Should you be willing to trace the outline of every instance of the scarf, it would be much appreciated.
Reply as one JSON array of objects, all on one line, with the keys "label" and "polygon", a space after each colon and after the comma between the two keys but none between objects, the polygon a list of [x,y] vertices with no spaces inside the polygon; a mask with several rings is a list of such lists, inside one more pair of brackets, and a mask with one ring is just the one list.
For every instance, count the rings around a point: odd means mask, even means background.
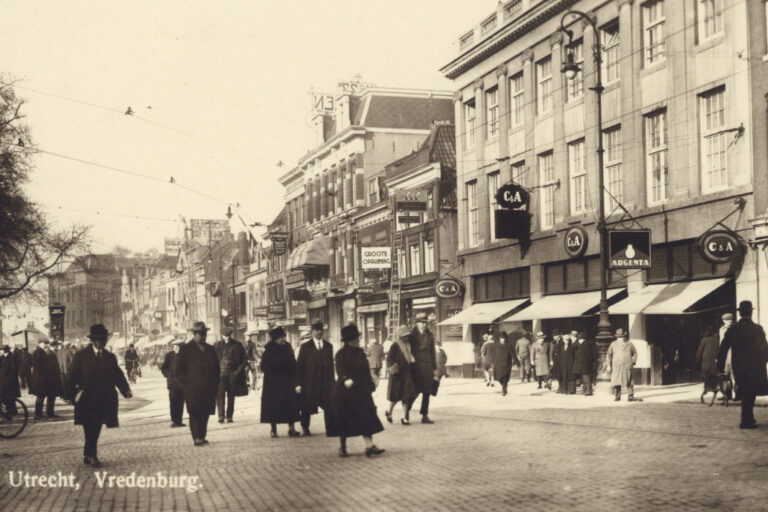
[{"label": "scarf", "polygon": [[401,352],[405,358],[408,364],[413,364],[415,360],[412,354],[409,343],[403,341],[402,339],[398,338],[395,343],[397,344]]}]

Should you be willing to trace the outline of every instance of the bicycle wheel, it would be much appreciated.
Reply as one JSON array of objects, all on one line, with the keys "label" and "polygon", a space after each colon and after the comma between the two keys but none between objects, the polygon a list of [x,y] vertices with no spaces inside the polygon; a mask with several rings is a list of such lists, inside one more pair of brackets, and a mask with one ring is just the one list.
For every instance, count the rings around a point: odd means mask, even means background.
[{"label": "bicycle wheel", "polygon": [[15,399],[14,403],[17,411],[9,410],[6,403],[0,404],[0,438],[13,438],[20,434],[26,426],[28,421],[28,411],[26,405],[19,399]]}]

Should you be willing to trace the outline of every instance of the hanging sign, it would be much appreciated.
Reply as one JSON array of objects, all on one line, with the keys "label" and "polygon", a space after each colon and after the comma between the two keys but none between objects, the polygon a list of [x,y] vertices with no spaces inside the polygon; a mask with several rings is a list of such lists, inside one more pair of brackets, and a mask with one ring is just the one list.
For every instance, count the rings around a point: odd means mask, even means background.
[{"label": "hanging sign", "polygon": [[445,298],[449,298],[458,297],[462,292],[462,283],[451,277],[442,277],[437,279],[434,286],[435,292],[438,297]]},{"label": "hanging sign", "polygon": [[499,188],[496,193],[495,198],[498,204],[503,208],[516,210],[523,209],[528,209],[530,198],[529,193],[520,185],[512,183],[508,183]]},{"label": "hanging sign", "polygon": [[288,233],[282,232],[270,232],[269,235],[269,239],[272,243],[272,247],[275,255],[281,256],[285,254],[286,250],[288,237]]},{"label": "hanging sign", "polygon": [[427,207],[427,191],[420,189],[404,189],[396,191],[396,211],[426,211]]},{"label": "hanging sign", "polygon": [[361,266],[363,270],[387,269],[391,268],[391,247],[380,246],[378,247],[361,247]]},{"label": "hanging sign", "polygon": [[579,258],[585,253],[588,243],[588,236],[586,231],[580,226],[573,226],[565,233],[564,244],[566,253],[572,258]]},{"label": "hanging sign", "polygon": [[610,257],[609,268],[614,269],[651,269],[651,230],[642,229],[640,230],[613,230],[609,231],[609,253]]},{"label": "hanging sign", "polygon": [[743,245],[739,239],[734,233],[724,230],[716,230],[707,232],[700,237],[697,244],[700,255],[707,261],[714,264],[728,263],[741,256],[743,249]]},{"label": "hanging sign", "polygon": [[499,209],[494,211],[495,219],[495,237],[498,239],[506,239],[508,238],[522,240],[527,240],[530,236],[530,215],[528,211],[522,210]]}]

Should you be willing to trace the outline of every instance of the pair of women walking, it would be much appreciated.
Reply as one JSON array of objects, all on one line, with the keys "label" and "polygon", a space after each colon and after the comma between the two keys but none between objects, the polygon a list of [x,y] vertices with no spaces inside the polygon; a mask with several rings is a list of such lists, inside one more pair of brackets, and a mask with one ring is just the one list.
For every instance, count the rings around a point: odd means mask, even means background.
[{"label": "pair of women walking", "polygon": [[[335,365],[338,378],[333,386],[325,412],[326,433],[328,437],[340,437],[339,456],[348,457],[346,442],[348,437],[362,436],[365,442],[365,455],[369,457],[381,454],[386,451],[375,446],[372,436],[376,433],[383,431],[383,426],[378,418],[372,395],[375,388],[366,354],[359,346],[360,332],[354,323],[341,328],[343,347],[335,354]],[[271,423],[271,437],[277,437],[276,424],[287,423],[289,427],[288,435],[295,438],[300,435],[293,426],[300,418],[295,383],[296,360],[283,328],[278,327],[269,332],[270,342],[266,345],[261,364],[264,376],[261,411],[261,423]]]}]

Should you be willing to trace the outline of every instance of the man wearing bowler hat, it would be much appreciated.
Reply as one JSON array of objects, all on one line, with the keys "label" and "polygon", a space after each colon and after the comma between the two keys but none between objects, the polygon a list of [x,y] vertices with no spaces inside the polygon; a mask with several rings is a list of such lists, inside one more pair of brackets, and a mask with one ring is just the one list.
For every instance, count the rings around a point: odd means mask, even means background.
[{"label": "man wearing bowler hat", "polygon": [[219,367],[214,347],[206,343],[208,329],[204,322],[196,321],[191,329],[194,338],[182,346],[177,357],[177,373],[178,379],[184,391],[184,398],[188,412],[190,429],[195,447],[208,444],[206,439],[209,416],[215,413],[216,401],[219,379]]},{"label": "man wearing bowler hat", "polygon": [[117,387],[125,398],[132,398],[132,393],[115,355],[105,349],[109,334],[103,325],[95,324],[90,327],[90,333],[88,337],[91,341],[91,345],[77,352],[74,357],[66,380],[64,394],[65,398],[74,403],[75,409],[74,424],[83,426],[85,439],[84,454],[84,464],[100,468],[101,464],[97,456],[97,445],[103,424],[111,428],[118,427],[118,398],[115,388]]},{"label": "man wearing bowler hat", "polygon": [[226,422],[233,423],[235,396],[246,396],[248,392],[245,369],[247,364],[247,357],[244,346],[239,341],[232,338],[233,328],[225,327],[222,333],[224,338],[216,342],[214,346],[219,364],[220,376],[218,387],[217,400],[218,417],[219,423],[225,422],[225,414],[224,403],[226,394]]},{"label": "man wearing bowler hat", "polygon": [[409,340],[415,362],[414,367],[414,383],[417,393],[411,400],[411,408],[420,392],[422,396],[420,411],[422,418],[421,422],[427,424],[433,423],[428,414],[430,396],[434,380],[438,380],[436,356],[434,337],[427,327],[427,317],[425,313],[421,312],[415,315],[415,325],[412,330]]},{"label": "man wearing bowler hat", "polygon": [[743,429],[756,429],[756,423],[753,413],[754,402],[757,395],[768,395],[768,377],[766,373],[766,364],[768,360],[768,346],[765,333],[762,327],[751,320],[753,308],[751,301],[742,301],[739,305],[738,310],[741,318],[726,333],[719,350],[717,362],[718,370],[722,373],[725,367],[728,350],[732,352],[732,368],[736,383],[739,387],[741,396],[741,421],[739,427]]},{"label": "man wearing bowler hat", "polygon": [[183,343],[183,340],[178,339],[173,341],[173,349],[165,355],[161,368],[162,374],[166,377],[167,383],[167,388],[169,392],[170,412],[172,421],[171,428],[186,426],[182,421],[184,404],[184,395],[183,388],[178,379],[177,360],[177,356]]},{"label": "man wearing bowler hat", "polygon": [[326,409],[334,382],[333,346],[322,338],[324,325],[321,321],[315,321],[311,326],[311,339],[306,341],[300,346],[296,364],[295,379],[295,390],[298,395],[298,402],[302,429],[304,437],[311,435],[310,428],[311,415],[318,413],[318,407]]}]

